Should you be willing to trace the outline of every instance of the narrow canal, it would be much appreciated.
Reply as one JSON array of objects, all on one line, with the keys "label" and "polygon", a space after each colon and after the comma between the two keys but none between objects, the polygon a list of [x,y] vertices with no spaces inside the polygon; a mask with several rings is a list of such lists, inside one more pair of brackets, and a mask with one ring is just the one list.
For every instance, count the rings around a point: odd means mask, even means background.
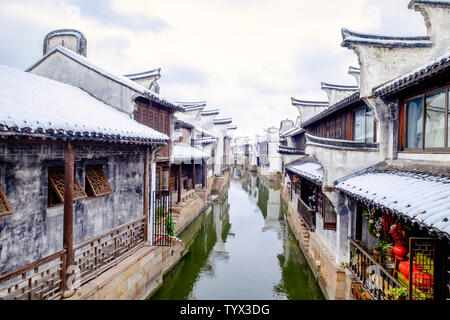
[{"label": "narrow canal", "polygon": [[280,202],[280,191],[277,185],[270,185],[254,173],[234,169],[228,191],[218,203],[210,206],[186,229],[178,236],[185,241],[188,252],[176,266],[164,276],[163,286],[150,298],[157,300],[182,300],[186,299],[237,300],[241,299],[256,300],[283,300],[287,299],[300,300],[324,299],[311,270],[286,221]]}]

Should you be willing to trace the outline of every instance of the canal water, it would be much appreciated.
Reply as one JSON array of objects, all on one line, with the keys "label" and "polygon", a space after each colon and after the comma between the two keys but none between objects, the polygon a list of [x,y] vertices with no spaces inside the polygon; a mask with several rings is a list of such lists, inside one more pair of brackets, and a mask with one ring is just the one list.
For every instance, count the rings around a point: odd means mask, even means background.
[{"label": "canal water", "polygon": [[164,276],[163,286],[149,299],[160,300],[208,300],[316,300],[324,298],[312,272],[286,221],[280,202],[280,190],[278,185],[271,185],[254,173],[234,168],[228,190],[218,203],[210,205],[193,223],[178,236],[185,241],[187,253],[179,263]]}]

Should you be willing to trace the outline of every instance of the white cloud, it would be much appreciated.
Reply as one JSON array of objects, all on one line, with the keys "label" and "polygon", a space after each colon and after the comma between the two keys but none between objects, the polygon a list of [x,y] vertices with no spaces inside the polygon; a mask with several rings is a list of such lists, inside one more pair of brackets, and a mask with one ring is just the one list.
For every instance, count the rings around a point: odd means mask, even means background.
[{"label": "white cloud", "polygon": [[[64,27],[77,27],[86,35],[88,40],[88,58],[111,71],[123,74],[161,67],[161,93],[174,100],[185,101],[207,100],[209,108],[220,108],[222,117],[231,116],[240,129],[235,134],[252,135],[261,127],[278,126],[282,119],[296,119],[298,111],[290,105],[290,96],[306,99],[326,99],[325,93],[320,90],[320,81],[354,84],[354,79],[346,73],[349,65],[357,66],[356,56],[350,51],[340,46],[342,40],[340,31],[343,26],[359,31],[371,32],[424,34],[423,20],[419,14],[406,8],[409,0],[394,1],[388,0],[343,0],[285,1],[281,0],[247,1],[214,0],[204,1],[116,0],[102,4],[72,0],[56,1],[4,1],[0,7],[17,21],[34,21],[49,30]],[[13,50],[27,50],[28,43],[18,42]],[[29,66],[39,56],[30,56]],[[112,17],[118,18],[113,24]],[[35,37],[44,37],[38,33]]]}]

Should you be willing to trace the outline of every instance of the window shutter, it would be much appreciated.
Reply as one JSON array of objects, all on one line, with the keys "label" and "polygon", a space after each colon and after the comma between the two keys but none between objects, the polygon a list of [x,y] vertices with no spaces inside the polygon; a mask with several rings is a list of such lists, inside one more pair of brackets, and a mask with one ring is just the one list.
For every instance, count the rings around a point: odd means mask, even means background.
[{"label": "window shutter", "polygon": [[323,202],[324,206],[323,211],[323,228],[326,230],[336,230],[336,226],[337,216],[333,206],[326,196],[323,196],[324,200]]},{"label": "window shutter", "polygon": [[13,213],[13,212],[6,197],[1,188],[0,189],[0,216],[1,216]]},{"label": "window shutter", "polygon": [[[48,174],[50,185],[49,185],[56,193],[60,201],[64,204],[64,190],[65,186],[64,181],[64,168],[59,167],[57,168],[49,168],[49,172]],[[74,175],[73,190],[73,200],[79,200],[87,197],[86,193],[85,193],[76,177]]]},{"label": "window shutter", "polygon": [[94,196],[100,196],[110,194],[113,192],[111,187],[108,181],[105,173],[103,169],[103,165],[93,165],[86,167],[86,176],[87,184],[92,192]]}]

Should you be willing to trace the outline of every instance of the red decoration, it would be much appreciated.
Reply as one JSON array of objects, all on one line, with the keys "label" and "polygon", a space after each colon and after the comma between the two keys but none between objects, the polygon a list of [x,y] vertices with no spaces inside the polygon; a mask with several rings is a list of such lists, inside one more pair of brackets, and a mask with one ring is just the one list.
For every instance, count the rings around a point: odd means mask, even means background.
[{"label": "red decoration", "polygon": [[395,256],[399,257],[400,258],[404,258],[408,252],[406,248],[400,245],[395,245],[392,250]]},{"label": "red decoration", "polygon": [[433,275],[426,273],[421,272],[417,270],[413,272],[413,283],[417,288],[423,290],[427,290],[431,288],[434,282],[434,278]]},{"label": "red decoration", "polygon": [[[398,266],[399,272],[408,278],[409,278],[409,261],[401,261]],[[413,264],[413,274],[414,274],[419,271],[420,268],[421,267],[416,264]]]}]

